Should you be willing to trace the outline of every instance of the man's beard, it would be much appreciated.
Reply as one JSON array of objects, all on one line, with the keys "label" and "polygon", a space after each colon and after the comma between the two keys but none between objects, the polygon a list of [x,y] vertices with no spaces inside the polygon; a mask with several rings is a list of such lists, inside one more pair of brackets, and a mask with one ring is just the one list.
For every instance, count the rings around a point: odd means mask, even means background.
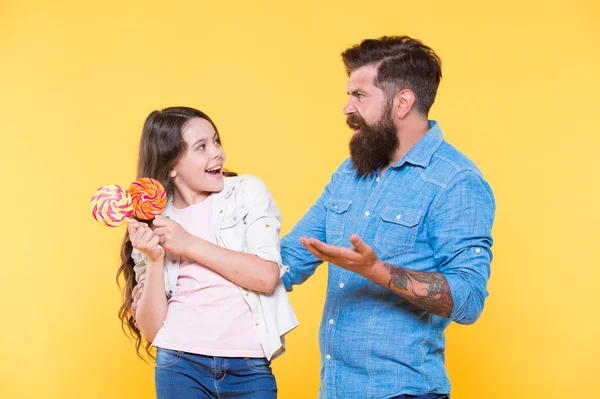
[{"label": "man's beard", "polygon": [[361,130],[351,138],[350,145],[350,151],[353,164],[359,176],[367,175],[375,171],[382,166],[387,165],[400,144],[397,135],[397,129],[390,115],[391,109],[386,108],[382,116],[375,126],[369,126],[359,114],[352,114],[347,117],[347,124],[351,127],[358,126]]}]

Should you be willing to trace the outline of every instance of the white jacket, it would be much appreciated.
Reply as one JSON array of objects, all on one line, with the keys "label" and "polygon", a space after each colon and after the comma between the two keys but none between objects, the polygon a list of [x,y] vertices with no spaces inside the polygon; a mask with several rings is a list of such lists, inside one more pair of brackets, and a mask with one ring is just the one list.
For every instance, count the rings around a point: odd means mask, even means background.
[{"label": "white jacket", "polygon": [[[237,177],[225,178],[223,191],[212,194],[212,226],[218,245],[231,250],[253,254],[263,259],[277,263],[280,269],[280,277],[288,270],[281,262],[279,234],[281,222],[280,213],[267,188],[261,180],[251,175],[244,175]],[[290,304],[281,279],[272,294],[263,294],[240,287],[240,293],[249,306],[257,335],[268,360],[281,354],[285,349],[284,335],[299,324]],[[177,284],[180,256],[167,252],[165,256],[165,287],[167,298],[171,296]],[[145,280],[146,268],[146,257],[138,250],[133,248],[132,257],[135,263],[134,270],[138,284]],[[178,221],[169,212],[165,211],[163,215]]]}]

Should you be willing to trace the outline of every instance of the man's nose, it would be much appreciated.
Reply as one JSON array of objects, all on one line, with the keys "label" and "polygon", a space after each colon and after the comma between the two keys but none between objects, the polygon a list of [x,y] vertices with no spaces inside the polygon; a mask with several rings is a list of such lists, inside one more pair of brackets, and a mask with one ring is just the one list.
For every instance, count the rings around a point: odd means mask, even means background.
[{"label": "man's nose", "polygon": [[356,112],[356,109],[352,103],[352,99],[349,99],[348,103],[346,105],[343,109],[343,111],[344,115],[348,116],[349,115]]}]

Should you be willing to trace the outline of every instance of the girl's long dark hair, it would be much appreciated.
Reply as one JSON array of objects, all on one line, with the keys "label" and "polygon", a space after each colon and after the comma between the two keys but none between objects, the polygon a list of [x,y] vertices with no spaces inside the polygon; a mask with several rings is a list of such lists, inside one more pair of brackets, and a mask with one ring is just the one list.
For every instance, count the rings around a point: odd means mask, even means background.
[{"label": "girl's long dark hair", "polygon": [[[158,180],[165,188],[167,195],[172,196],[174,187],[170,174],[178,161],[185,153],[187,145],[183,138],[182,133],[187,124],[191,119],[198,118],[208,120],[218,134],[217,127],[208,115],[198,110],[187,107],[171,107],[158,111],[153,111],[147,118],[144,125],[140,142],[137,177],[149,177]],[[123,303],[119,310],[118,315],[121,320],[123,331],[129,334],[135,341],[136,353],[141,357],[140,349],[143,344],[148,357],[153,358],[151,351],[152,343],[145,340],[137,326],[131,313],[132,297],[132,292],[137,283],[134,271],[135,264],[131,256],[132,250],[132,245],[126,232],[121,249],[121,265],[116,275],[117,283],[122,290]],[[234,172],[224,171],[224,176],[236,176]],[[121,276],[124,282],[124,287],[120,283]]]}]

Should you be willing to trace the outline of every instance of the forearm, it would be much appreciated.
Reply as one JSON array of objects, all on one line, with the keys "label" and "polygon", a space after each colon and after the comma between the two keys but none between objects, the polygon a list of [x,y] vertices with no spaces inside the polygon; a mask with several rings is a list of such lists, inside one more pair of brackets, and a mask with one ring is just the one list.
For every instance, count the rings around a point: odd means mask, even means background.
[{"label": "forearm", "polygon": [[[302,233],[302,229],[296,229],[281,240],[281,253],[282,263],[289,269],[281,278],[281,279],[287,291],[293,291],[293,285],[297,285],[301,284],[314,274],[317,268],[323,261],[313,255],[303,247],[299,240]],[[319,238],[325,239],[324,236]]]},{"label": "forearm", "polygon": [[190,244],[183,255],[195,260],[216,272],[236,284],[244,288],[258,292],[269,293],[273,292],[279,281],[279,268],[277,264],[273,262],[265,260],[252,254],[244,253],[231,250],[220,247],[207,241],[196,237],[192,237]]},{"label": "forearm", "polygon": [[366,277],[370,280],[380,285],[389,289],[408,301],[422,309],[435,314],[448,318],[450,317],[453,307],[453,300],[449,285],[443,275],[439,273],[429,272],[419,272],[413,271],[400,267],[391,265],[380,260]]},{"label": "forearm", "polygon": [[146,272],[146,278],[144,282],[144,289],[136,313],[136,321],[144,337],[151,343],[160,329],[165,319],[167,311],[167,302],[164,283],[164,262],[162,259],[154,263],[149,261]]},{"label": "forearm", "polygon": [[325,207],[320,199],[317,202],[286,236],[281,239],[281,254],[282,262],[285,266],[289,267],[289,271],[282,276],[282,280],[287,291],[293,291],[293,285],[297,285],[301,284],[313,275],[318,267],[323,263],[323,260],[310,253],[300,242],[300,237],[312,237],[324,242],[326,241],[325,226],[325,218],[326,220]]}]

